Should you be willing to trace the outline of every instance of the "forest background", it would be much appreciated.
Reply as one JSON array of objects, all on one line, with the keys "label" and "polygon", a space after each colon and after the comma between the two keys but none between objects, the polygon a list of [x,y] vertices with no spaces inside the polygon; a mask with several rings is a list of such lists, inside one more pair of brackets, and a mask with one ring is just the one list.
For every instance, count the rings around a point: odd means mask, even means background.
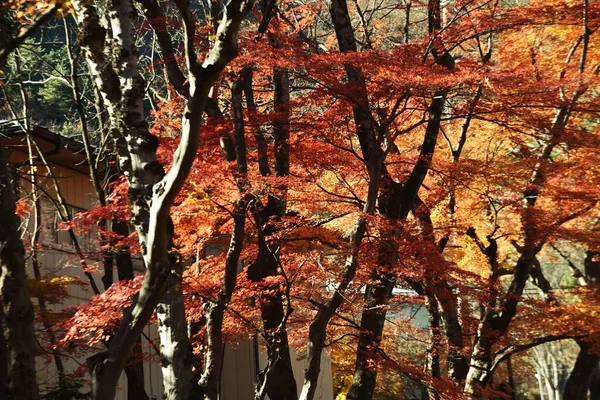
[{"label": "forest background", "polygon": [[[0,148],[1,211],[7,222],[0,235],[3,347],[2,390],[13,398],[38,399],[35,360],[40,336],[58,369],[57,388],[67,391],[74,378],[58,367],[61,357],[95,348],[87,363],[92,397],[111,400],[123,369],[132,388],[136,386],[135,360],[141,332],[148,323],[157,323],[165,399],[218,398],[224,344],[252,335],[261,338],[269,364],[256,378],[255,398],[313,399],[325,350],[333,356],[335,391],[348,399],[405,398],[416,391],[429,399],[533,397],[536,389],[519,387],[518,379],[538,371],[538,396],[571,399],[598,398],[600,390],[598,331],[600,257],[599,214],[599,50],[600,3],[592,1],[430,0],[318,1],[232,0],[227,3],[143,0],[37,2],[14,0],[0,6],[1,119],[14,121],[29,135],[37,124],[81,141],[98,206],[74,215],[58,195],[54,202],[84,274],[95,298],[75,310],[53,313],[43,300],[67,295],[72,280],[37,275],[26,281],[25,266],[35,263],[39,236],[24,232],[22,222],[40,214],[36,178],[52,179],[52,167],[32,143],[30,161],[16,169],[34,188],[14,199],[13,175]],[[290,346],[306,356],[307,366],[299,393],[291,371]],[[419,325],[406,310],[416,305],[426,309],[427,324]],[[79,249],[78,237],[94,232],[95,251]],[[131,255],[143,260],[145,272],[134,278]],[[218,255],[207,257],[207,249],[221,249]],[[115,266],[120,280],[112,281]]]}]

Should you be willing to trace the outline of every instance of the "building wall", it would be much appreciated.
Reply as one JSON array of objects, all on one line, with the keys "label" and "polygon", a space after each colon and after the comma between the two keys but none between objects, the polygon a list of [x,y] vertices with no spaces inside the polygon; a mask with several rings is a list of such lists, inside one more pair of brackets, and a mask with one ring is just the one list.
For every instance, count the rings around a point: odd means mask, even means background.
[{"label": "building wall", "polygon": [[[264,369],[267,364],[267,357],[265,351],[258,350],[258,361],[256,355],[257,344],[252,340],[248,340],[225,347],[224,362],[221,386],[221,395],[223,400],[254,400],[254,379],[257,374],[257,360],[259,369]],[[315,396],[315,400],[330,400],[334,399],[333,392],[331,369],[331,361],[329,356],[325,351],[322,356],[322,368]],[[307,366],[307,359],[298,353],[292,348],[291,355],[292,363],[298,394],[301,392],[304,374],[304,370]]]}]

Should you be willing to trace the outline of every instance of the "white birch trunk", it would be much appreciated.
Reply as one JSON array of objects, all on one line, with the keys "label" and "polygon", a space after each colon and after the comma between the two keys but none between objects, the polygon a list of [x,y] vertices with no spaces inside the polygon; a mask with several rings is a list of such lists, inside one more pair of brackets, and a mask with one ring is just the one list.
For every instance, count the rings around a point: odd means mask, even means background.
[{"label": "white birch trunk", "polygon": [[[181,138],[170,169],[166,176],[156,157],[157,139],[149,134],[143,108],[145,84],[139,73],[134,35],[135,10],[130,0],[109,0],[106,4],[107,27],[102,25],[104,15],[99,15],[95,5],[86,1],[72,1],[80,30],[80,41],[85,51],[88,64],[110,117],[110,131],[119,148],[119,162],[130,184],[129,194],[132,207],[132,222],[138,234],[145,264],[147,269],[142,286],[132,306],[127,311],[106,353],[91,360],[94,396],[98,399],[114,399],[116,385],[127,358],[139,335],[166,291],[173,287],[180,291],[181,274],[173,274],[173,262],[169,258],[169,248],[172,236],[172,227],[169,222],[169,214],[172,203],[188,175],[196,154],[203,111],[209,90],[227,63],[237,55],[237,32],[241,22],[251,7],[251,1],[232,0],[227,6],[217,34],[215,43],[202,65],[197,63],[193,41],[195,33],[184,3],[178,2],[185,24],[190,90],[190,96],[183,116]],[[161,345],[165,352],[190,346],[179,316],[184,315],[183,301],[175,301],[176,308],[163,314],[176,318],[161,321],[166,327],[173,320],[174,325],[163,332]],[[186,369],[186,358],[165,354],[174,361],[167,368],[173,368],[164,375],[170,380],[165,386],[178,388],[178,380],[186,381],[188,374],[179,372]],[[178,389],[174,389],[168,396],[179,399]],[[183,388],[188,383],[180,383]]]}]

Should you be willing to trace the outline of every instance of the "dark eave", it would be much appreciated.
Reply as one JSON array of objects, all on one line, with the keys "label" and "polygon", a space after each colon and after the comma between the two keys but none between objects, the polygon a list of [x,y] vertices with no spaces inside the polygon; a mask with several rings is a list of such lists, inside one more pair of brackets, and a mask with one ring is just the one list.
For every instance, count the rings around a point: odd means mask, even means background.
[{"label": "dark eave", "polygon": [[[52,132],[45,127],[37,126],[33,126],[31,130],[31,134],[40,150],[48,161],[54,164],[86,174],[88,173],[87,161],[84,150],[83,144],[75,139],[62,136]],[[29,150],[27,142],[27,134],[19,122],[12,120],[0,120],[0,145],[6,148],[24,153],[29,155]]]}]

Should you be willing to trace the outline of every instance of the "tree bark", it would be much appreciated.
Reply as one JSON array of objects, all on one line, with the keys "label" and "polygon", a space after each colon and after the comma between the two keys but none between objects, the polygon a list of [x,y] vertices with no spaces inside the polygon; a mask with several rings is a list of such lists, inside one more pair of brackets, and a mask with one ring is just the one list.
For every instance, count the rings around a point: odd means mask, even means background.
[{"label": "tree bark", "polygon": [[[258,387],[265,386],[269,398],[287,400],[294,400],[298,399],[296,383],[293,372],[287,330],[287,319],[291,310],[290,300],[286,295],[289,288],[285,284],[277,284],[268,291],[273,294],[264,296],[260,301],[261,314],[266,338],[268,365],[264,372],[259,379]],[[270,239],[276,230],[275,222],[286,214],[287,184],[279,184],[275,193],[269,194],[266,206],[258,209],[253,213],[259,230],[259,251],[256,259],[249,267],[247,273],[249,278],[254,281],[259,282],[270,276],[284,275],[277,251],[280,242]],[[285,177],[289,175],[289,73],[287,69],[274,67],[274,108],[277,115],[273,124],[275,143],[274,171],[276,176]]]},{"label": "tree bark", "polygon": [[145,390],[144,379],[144,365],[142,360],[141,335],[133,348],[131,355],[125,365],[124,370],[127,381],[127,399],[144,400],[148,400],[150,399]]},{"label": "tree bark", "polygon": [[592,344],[586,342],[578,341],[580,347],[580,351],[576,360],[575,364],[567,381],[563,393],[563,398],[566,400],[585,400],[589,397],[587,395],[600,361],[600,356],[592,352]]},{"label": "tree bark", "polygon": [[8,350],[6,341],[4,335],[3,308],[0,303],[0,393],[7,393],[8,391],[9,376],[8,361]]},{"label": "tree bark", "polygon": [[[142,336],[140,335],[124,368],[127,380],[127,391],[129,399],[149,400],[149,397],[145,390],[144,379],[144,364],[142,360],[143,355],[141,346],[142,340]],[[114,253],[119,281],[126,280],[130,280],[134,278],[133,264],[130,251],[124,248],[118,248]],[[126,223],[115,219],[112,224],[112,231],[123,237],[128,236],[129,230]]]},{"label": "tree bark", "polygon": [[[563,398],[576,400],[583,399],[587,399],[588,389],[596,394],[600,393],[599,373],[600,363],[600,355],[591,352],[593,347],[590,343],[579,340],[578,343],[580,350],[574,366],[566,383],[563,393]],[[584,262],[585,278],[586,282],[597,284],[600,280],[600,262],[594,260],[598,257],[599,251],[587,250]],[[592,399],[597,398],[592,395]]]},{"label": "tree bark", "polygon": [[231,170],[236,181],[240,197],[235,204],[235,208],[233,212],[233,231],[230,238],[230,242],[226,256],[224,277],[217,298],[204,303],[206,322],[206,336],[207,340],[202,374],[198,384],[206,400],[217,400],[219,396],[224,350],[223,326],[224,314],[236,286],[239,260],[243,245],[245,233],[246,209],[246,200],[248,187],[247,174],[247,162],[245,132],[242,104],[242,93],[243,81],[248,77],[243,74],[232,86],[232,110],[234,122],[235,153],[236,167]]},{"label": "tree bark", "polygon": [[[429,347],[427,350],[424,371],[434,379],[440,379],[441,375],[440,357],[439,355],[441,348],[440,338],[441,320],[437,305],[437,301],[429,288],[426,288],[427,307],[429,314],[428,320],[429,322],[429,331],[430,340]],[[439,400],[439,395],[435,390],[428,388],[427,393],[429,400]]]},{"label": "tree bark", "polygon": [[[181,280],[177,279],[169,288],[155,309],[158,322],[158,332],[160,340],[160,352],[161,368],[163,377],[164,395],[165,399],[187,399],[191,390],[193,357],[189,340]],[[183,266],[175,260],[172,264],[177,265],[176,274],[183,274]]]},{"label": "tree bark", "polygon": [[0,147],[0,213],[4,218],[4,228],[0,230],[0,294],[2,299],[3,315],[3,335],[6,342],[8,365],[8,384],[3,394],[8,398],[22,400],[36,399],[39,397],[36,379],[35,354],[35,337],[33,323],[34,313],[26,284],[25,264],[24,257],[25,250],[19,234],[19,220],[15,212],[15,204],[10,174],[5,157],[4,149]]},{"label": "tree bark", "polygon": [[230,300],[236,285],[239,259],[242,250],[245,230],[246,204],[241,199],[237,202],[234,214],[234,230],[232,234],[226,258],[225,273],[221,289],[216,300],[205,305],[206,323],[207,347],[204,364],[204,370],[199,383],[206,400],[218,400],[224,350],[224,342],[222,329],[224,314],[227,304]]},{"label": "tree bark", "polygon": [[491,307],[487,307],[484,311],[474,343],[470,366],[465,383],[465,394],[476,395],[487,385],[492,372],[492,353],[491,348],[497,338],[505,333],[517,312],[517,307],[524,288],[537,255],[543,246],[543,241],[537,244],[538,229],[534,214],[536,203],[545,182],[545,175],[552,152],[558,144],[567,125],[574,104],[583,93],[577,90],[569,101],[557,108],[554,118],[550,127],[550,137],[539,153],[529,181],[529,185],[523,190],[524,202],[524,208],[521,216],[523,236],[523,244],[521,254],[516,263],[511,283],[507,292],[503,299],[501,310],[499,313],[493,309],[496,301],[500,300],[497,295],[490,299]]},{"label": "tree bark", "polygon": [[[132,206],[132,222],[138,234],[147,271],[142,286],[131,307],[127,311],[106,353],[92,360],[93,393],[96,399],[114,399],[116,385],[128,357],[140,334],[163,295],[171,287],[181,282],[169,257],[169,247],[172,237],[172,227],[169,223],[169,214],[172,203],[187,177],[195,158],[199,142],[199,132],[209,91],[225,65],[237,55],[237,34],[240,24],[253,4],[242,0],[232,0],[225,7],[213,48],[209,51],[201,64],[197,61],[193,40],[195,33],[193,18],[184,1],[176,2],[184,21],[186,58],[189,72],[190,96],[183,114],[181,139],[169,172],[165,173],[156,156],[158,140],[149,133],[143,106],[145,84],[138,70],[138,60],[134,36],[135,10],[130,0],[113,0],[107,2],[107,25],[103,26],[95,6],[89,2],[72,1],[80,29],[80,42],[86,53],[86,57],[96,85],[101,93],[110,118],[109,130],[118,143],[120,165],[130,184],[129,194]],[[176,344],[188,348],[189,342]],[[171,351],[174,347],[170,344],[164,350]]]},{"label": "tree bark", "polygon": [[[320,307],[309,328],[309,339],[307,349],[308,366],[305,370],[303,387],[300,396],[300,400],[313,400],[316,390],[321,367],[321,356],[326,344],[326,331],[327,325],[332,317],[344,300],[344,293],[350,283],[354,277],[358,264],[358,253],[367,228],[367,222],[366,218],[360,217],[354,226],[350,244],[350,253],[346,259],[344,269],[337,285],[333,293],[324,305]],[[369,209],[372,213],[374,209],[375,200],[373,200]]]},{"label": "tree bark", "polygon": [[[377,370],[372,364],[370,353],[379,350],[386,314],[386,303],[391,297],[396,281],[396,275],[392,271],[397,262],[394,242],[401,234],[402,230],[397,228],[388,232],[382,232],[378,265],[384,265],[383,271],[374,270],[371,279],[376,285],[367,285],[365,298],[366,302],[362,313],[356,364],[353,382],[348,393],[348,398],[354,400],[371,399],[374,393]],[[429,113],[429,119],[421,148],[420,156],[405,184],[401,185],[391,181],[388,193],[382,192],[379,197],[379,206],[387,219],[392,220],[405,221],[415,202],[419,190],[427,174],[434,151],[440,127],[441,117],[445,101],[445,93],[436,93],[432,101]],[[433,299],[430,310],[437,306],[437,301]]]},{"label": "tree bark", "polygon": [[[344,269],[333,293],[324,305],[320,307],[309,328],[308,359],[308,366],[305,370],[303,388],[300,396],[300,400],[313,400],[320,372],[322,352],[326,344],[326,329],[329,322],[344,300],[344,293],[350,283],[354,278],[358,264],[358,253],[367,229],[367,219],[361,216],[355,224],[350,242],[350,252],[346,259]],[[367,169],[369,176],[367,199],[362,211],[367,214],[375,213],[382,169],[382,152],[375,134],[373,119],[370,111],[365,82],[361,70],[351,65],[345,63],[344,67],[348,81],[356,85],[358,89],[356,94],[352,101],[353,116],[356,127],[356,133]],[[340,52],[357,52],[357,47],[346,1],[342,0],[332,0],[329,9]]]},{"label": "tree bark", "polygon": [[[381,233],[378,265],[383,265],[382,271],[374,270],[371,279],[376,285],[367,285],[365,297],[366,302],[362,313],[354,378],[348,394],[348,399],[371,399],[374,394],[377,372],[377,367],[373,365],[370,354],[379,350],[386,314],[386,303],[390,298],[396,282],[396,275],[392,272],[398,257],[394,250],[394,242],[401,234],[401,228]],[[394,182],[384,170],[380,147],[370,149],[373,160],[373,168],[383,172],[379,197],[379,208],[388,220],[405,221],[414,204],[419,190],[428,172],[435,148],[445,102],[445,92],[439,91],[434,94],[429,110],[429,117],[419,158],[406,182],[402,185]],[[340,51],[344,48],[356,52],[356,43],[353,36],[345,2],[341,0],[338,7],[331,10],[332,20],[336,29]],[[453,61],[451,56],[445,52],[439,57],[434,53],[437,62],[452,71]],[[358,114],[364,120],[372,120],[366,99],[365,106],[360,107],[361,112],[354,114],[357,125],[367,126],[364,122],[360,123],[356,119]],[[439,12],[430,15],[430,24],[432,18],[439,18]],[[432,307],[437,307],[437,303],[434,299]],[[360,91],[366,95],[366,87]],[[439,20],[434,25],[439,29]],[[348,74],[348,79],[352,81],[352,75]],[[370,158],[365,154],[365,159]]]}]

